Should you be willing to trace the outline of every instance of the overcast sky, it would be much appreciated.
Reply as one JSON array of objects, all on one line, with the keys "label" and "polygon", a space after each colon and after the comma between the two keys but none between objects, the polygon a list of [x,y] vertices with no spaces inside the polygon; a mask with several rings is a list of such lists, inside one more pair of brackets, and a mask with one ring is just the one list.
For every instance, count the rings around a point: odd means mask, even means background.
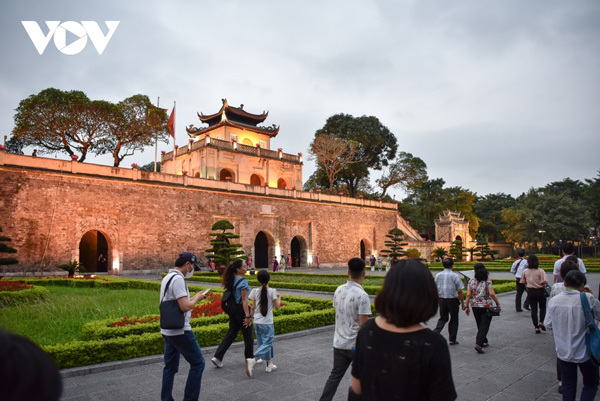
[{"label": "overcast sky", "polygon": [[[49,87],[83,91],[91,98],[117,102],[140,92],[169,110],[177,101],[176,140],[179,145],[187,144],[186,125],[201,126],[196,113],[212,114],[220,109],[222,97],[252,113],[270,112],[264,125],[278,124],[281,130],[270,146],[293,154],[306,151],[316,131],[332,114],[374,115],[397,136],[399,148],[425,160],[430,178],[443,178],[448,186],[461,186],[482,195],[501,192],[517,195],[556,180],[596,178],[600,164],[600,1],[409,1],[400,0],[378,1],[353,0],[219,1],[57,1],[3,0],[0,4],[0,134],[10,136],[16,107],[22,99]],[[121,21],[101,56],[90,41],[80,54],[64,55],[52,40],[40,56],[20,21],[36,21],[45,35],[49,32],[44,21],[97,21],[105,35],[108,30],[104,21]],[[145,164],[155,160],[152,148],[125,160],[122,165]],[[314,171],[314,165],[305,159],[304,180]],[[110,165],[110,158],[90,158],[86,161]],[[161,144],[159,150],[171,150],[173,145]]]}]

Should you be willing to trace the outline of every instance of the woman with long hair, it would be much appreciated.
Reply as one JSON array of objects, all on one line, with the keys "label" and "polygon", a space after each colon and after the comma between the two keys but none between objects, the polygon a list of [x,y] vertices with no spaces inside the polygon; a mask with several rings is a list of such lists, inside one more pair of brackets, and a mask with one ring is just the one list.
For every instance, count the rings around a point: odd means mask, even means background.
[{"label": "woman with long hair", "polygon": [[[544,270],[539,268],[539,260],[537,256],[533,254],[528,256],[528,266],[524,271],[521,278],[521,283],[526,285],[526,289],[531,309],[531,317],[534,327],[536,333],[539,334],[541,330],[546,331],[546,328],[543,323],[546,313],[546,294],[543,285],[548,283],[547,276]],[[539,321],[538,318],[538,308],[539,310]]]},{"label": "woman with long hair", "polygon": [[226,289],[232,291],[234,296],[235,301],[238,306],[235,312],[229,315],[229,330],[218,347],[211,361],[218,368],[224,367],[222,361],[226,352],[235,339],[239,331],[242,331],[245,345],[244,352],[246,360],[246,372],[250,377],[253,364],[253,350],[252,317],[250,310],[248,300],[248,295],[250,288],[248,282],[244,277],[247,270],[246,264],[243,260],[239,259],[231,264],[225,271],[222,278],[222,286]]},{"label": "woman with long hair", "polygon": [[482,355],[484,352],[483,348],[489,345],[487,337],[491,323],[492,317],[486,311],[493,305],[492,301],[495,302],[496,306],[501,309],[501,307],[494,291],[492,282],[489,278],[489,274],[483,263],[477,263],[474,267],[474,278],[470,279],[467,289],[466,306],[465,312],[468,316],[470,312],[469,305],[472,307],[474,316],[478,330],[476,337],[476,341],[475,350]]},{"label": "woman with long hair", "polygon": [[270,275],[266,270],[262,270],[257,273],[257,278],[261,286],[252,290],[248,298],[254,302],[251,308],[251,313],[254,318],[254,326],[258,347],[254,355],[255,364],[261,359],[266,361],[267,365],[265,370],[268,374],[278,368],[272,362],[274,355],[273,345],[274,335],[273,309],[277,309],[281,306],[280,296],[275,289],[269,288]]},{"label": "woman with long hair", "polygon": [[448,344],[443,336],[426,327],[423,323],[437,314],[439,299],[436,285],[429,269],[419,261],[412,259],[399,261],[391,267],[385,278],[383,286],[375,300],[375,306],[379,315],[366,321],[357,335],[352,371],[352,385],[349,399],[361,394],[363,400],[455,400],[457,396],[452,377],[452,371]]}]

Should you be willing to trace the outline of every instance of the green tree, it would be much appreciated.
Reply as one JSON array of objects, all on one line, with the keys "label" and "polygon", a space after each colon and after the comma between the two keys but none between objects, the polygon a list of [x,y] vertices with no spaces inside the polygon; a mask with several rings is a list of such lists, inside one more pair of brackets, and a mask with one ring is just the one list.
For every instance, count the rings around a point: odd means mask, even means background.
[{"label": "green tree", "polygon": [[[154,162],[151,162],[147,164],[140,167],[139,169],[145,171],[154,172]],[[157,161],[157,172],[160,172],[161,165],[161,161]]]},{"label": "green tree", "polygon": [[44,90],[21,101],[14,117],[15,125],[12,135],[26,146],[35,146],[40,154],[53,154],[59,152],[65,152],[71,156],[76,156],[75,152],[80,153],[78,161],[83,162],[89,152],[93,152],[97,142],[106,136],[108,127],[106,119],[111,109],[111,104],[103,101],[91,101],[82,91],[63,91],[52,88]]},{"label": "green tree", "polygon": [[457,239],[458,240],[453,241],[450,248],[449,253],[454,259],[458,261],[462,261],[464,253],[463,243],[461,240]]},{"label": "green tree", "polygon": [[485,196],[476,198],[473,211],[479,219],[479,229],[477,235],[485,236],[492,242],[504,242],[505,238],[502,232],[508,228],[508,224],[504,220],[502,214],[503,209],[512,207],[516,204],[516,200],[510,195],[501,193],[489,194]]},{"label": "green tree", "polygon": [[236,259],[244,258],[245,254],[240,243],[232,243],[232,240],[240,238],[240,236],[229,231],[236,227],[227,220],[219,220],[213,224],[211,228],[214,232],[209,234],[213,239],[210,242],[211,248],[206,250],[207,254],[205,256],[208,258],[213,258],[217,266],[221,265],[228,266]]},{"label": "green tree", "polygon": [[408,248],[406,252],[406,256],[409,258],[419,258],[421,257],[421,253],[418,249],[414,248]]},{"label": "green tree", "polygon": [[406,191],[421,186],[423,181],[427,179],[426,163],[418,157],[416,157],[409,153],[404,152],[400,152],[397,158],[390,164],[388,168],[384,168],[384,172],[380,178],[375,181],[382,190],[381,198],[385,196],[389,188],[400,188]]},{"label": "green tree", "polygon": [[440,260],[444,258],[447,254],[448,256],[448,251],[443,247],[436,247],[432,252],[432,256],[433,256],[437,259],[435,260]]},{"label": "green tree", "polygon": [[153,106],[147,96],[138,94],[128,98],[110,107],[111,111],[108,117],[108,134],[98,144],[98,154],[109,153],[113,156],[113,166],[118,167],[125,157],[132,156],[137,151],[143,152],[144,147],[152,146],[156,140],[167,143],[170,136],[166,125],[168,118],[164,110]]},{"label": "green tree", "polygon": [[443,192],[443,187],[445,182],[442,178],[424,180],[421,186],[414,188],[399,206],[399,210],[404,218],[410,222],[411,226],[420,231],[425,231],[427,238],[433,240],[435,231],[434,221],[442,214],[445,209],[445,202]]},{"label": "green tree", "polygon": [[[0,235],[0,253],[7,253],[12,254],[17,253],[17,250],[7,245],[7,242],[11,242],[13,240],[9,237],[3,236]],[[5,257],[0,259],[0,265],[6,265],[17,264],[18,260],[12,257]],[[0,226],[0,232],[2,232],[2,228]]]},{"label": "green tree", "polygon": [[470,256],[470,260],[473,261],[474,259],[474,254],[480,251],[480,248],[477,246],[473,246],[471,247],[467,247],[463,250]]},{"label": "green tree", "polygon": [[23,141],[18,139],[14,136],[12,136],[6,143],[6,149],[7,153],[9,153],[23,155],[24,153],[23,151],[24,145]]},{"label": "green tree", "polygon": [[476,194],[468,190],[461,187],[452,187],[443,189],[442,195],[444,210],[458,211],[469,223],[469,232],[471,237],[475,237],[479,227],[479,219],[473,210],[473,206],[476,198]]},{"label": "green tree", "polygon": [[[397,149],[397,140],[393,133],[374,116],[355,117],[345,114],[337,114],[328,118],[324,126],[315,132],[315,138],[325,135],[331,138],[339,138],[348,144],[357,143],[357,149],[353,156],[346,161],[346,165],[337,175],[337,180],[345,184],[351,196],[356,196],[359,182],[369,176],[369,169],[379,170],[388,164],[395,156]],[[317,169],[324,169],[318,163]]]},{"label": "green tree", "polygon": [[403,249],[403,247],[409,244],[402,242],[404,235],[403,231],[397,228],[393,228],[395,229],[390,230],[386,236],[388,239],[384,243],[388,249],[382,249],[380,253],[384,256],[388,256],[394,259],[404,256],[407,254]]},{"label": "green tree", "polygon": [[593,227],[600,228],[600,169],[596,178],[592,179],[586,179],[585,198],[589,207],[590,211],[590,216],[592,223]]}]

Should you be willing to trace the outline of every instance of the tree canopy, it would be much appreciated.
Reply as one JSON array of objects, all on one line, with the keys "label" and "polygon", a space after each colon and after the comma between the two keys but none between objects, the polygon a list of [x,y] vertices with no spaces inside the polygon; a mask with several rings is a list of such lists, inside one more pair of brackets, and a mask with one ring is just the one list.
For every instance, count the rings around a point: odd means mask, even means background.
[{"label": "tree canopy", "polygon": [[400,152],[397,158],[384,171],[383,175],[376,181],[378,186],[382,189],[381,197],[383,198],[390,187],[399,187],[406,191],[419,187],[423,181],[427,179],[427,174],[426,165],[424,161],[418,157],[416,157],[409,153],[404,152]]},{"label": "tree canopy", "polygon": [[[369,169],[379,170],[386,165],[395,157],[397,149],[397,140],[393,133],[374,116],[353,117],[347,114],[337,114],[328,118],[324,126],[315,132],[315,140],[320,136],[326,136],[330,138],[337,138],[344,141],[348,150],[355,148],[355,151],[343,153],[340,158],[345,166],[336,174],[336,182],[339,181],[346,185],[350,196],[356,196],[360,181],[369,176]],[[319,161],[319,155],[311,146],[311,151],[317,156],[317,169],[325,169]],[[337,183],[328,183],[331,188]],[[330,165],[327,169],[332,170],[334,165]],[[341,162],[337,158],[336,163]],[[329,177],[328,173],[323,176]],[[324,159],[323,162],[328,162]]]},{"label": "tree canopy", "polygon": [[113,155],[114,165],[118,166],[125,156],[129,156],[146,146],[151,145],[155,137],[165,141],[168,137],[166,126],[166,114],[164,110],[153,107],[145,95],[135,95],[117,104],[100,100],[91,100],[82,91],[63,91],[53,88],[48,88],[21,101],[14,116],[15,126],[13,130],[13,137],[22,142],[24,146],[35,146],[40,154],[52,154],[63,152],[83,163],[89,153],[98,155],[108,153]]}]

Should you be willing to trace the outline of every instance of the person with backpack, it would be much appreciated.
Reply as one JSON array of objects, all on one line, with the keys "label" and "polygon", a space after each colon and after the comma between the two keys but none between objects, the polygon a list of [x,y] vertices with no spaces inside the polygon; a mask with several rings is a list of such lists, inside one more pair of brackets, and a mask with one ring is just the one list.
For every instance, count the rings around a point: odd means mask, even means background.
[{"label": "person with backpack", "polygon": [[[243,260],[237,259],[227,268],[223,274],[222,285],[226,290],[223,296],[223,300],[222,305],[224,310],[229,316],[229,329],[225,336],[218,347],[211,361],[218,369],[223,367],[223,357],[235,339],[240,330],[242,331],[245,346],[244,353],[246,360],[246,370],[248,373],[248,361],[253,359],[253,349],[252,318],[250,311],[248,300],[248,296],[250,288],[248,282],[244,277],[247,270],[247,265]],[[228,291],[233,298],[233,304],[228,297]]]},{"label": "person with backpack", "polygon": [[252,360],[248,361],[248,369],[247,373],[251,378],[254,366],[261,360],[265,360],[267,364],[265,372],[270,373],[278,368],[272,362],[274,355],[273,346],[274,334],[273,309],[278,309],[281,304],[280,296],[275,289],[269,288],[270,275],[266,270],[262,270],[257,273],[257,278],[262,287],[252,290],[248,298],[254,302],[251,308],[251,314],[254,318],[254,326],[258,347]]}]

